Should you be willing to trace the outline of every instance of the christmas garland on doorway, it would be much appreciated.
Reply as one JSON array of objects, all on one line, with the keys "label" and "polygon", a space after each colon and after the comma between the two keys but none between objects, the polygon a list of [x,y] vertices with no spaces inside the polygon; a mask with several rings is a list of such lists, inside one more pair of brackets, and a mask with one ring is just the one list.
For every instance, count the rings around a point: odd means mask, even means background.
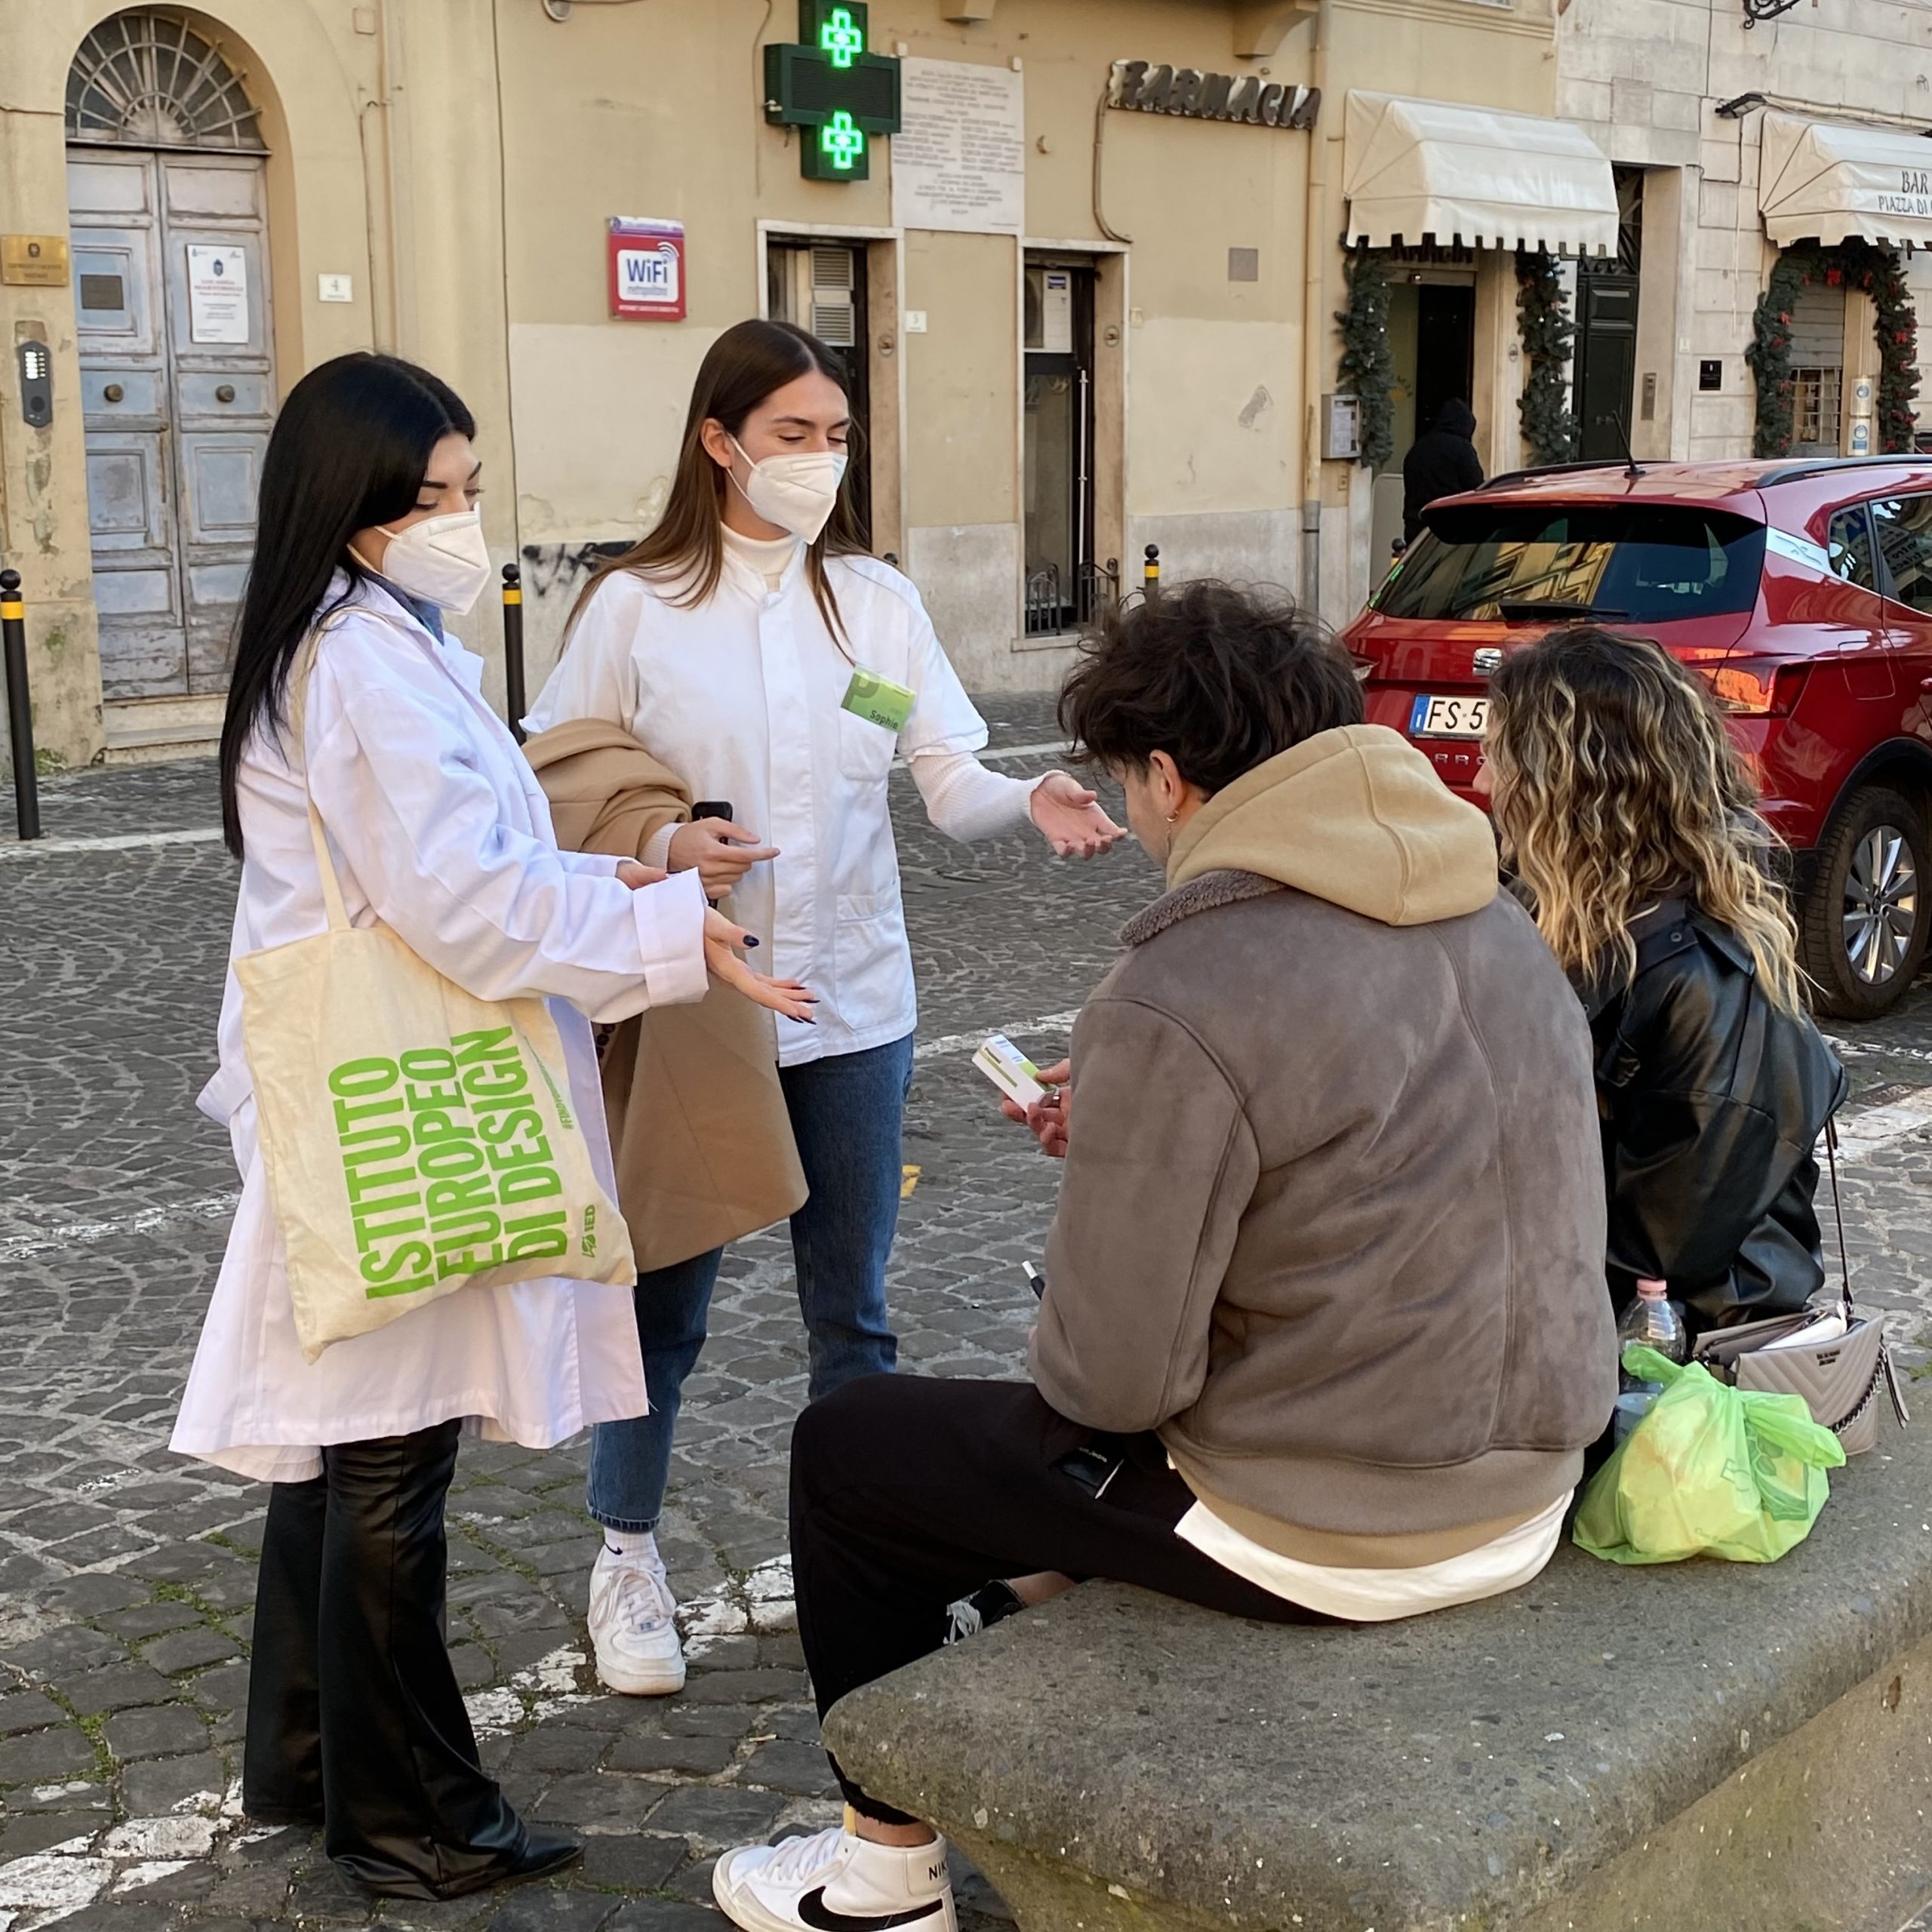
[{"label": "christmas garland on doorway", "polygon": [[1528,375],[1518,406],[1524,439],[1532,461],[1539,464],[1561,463],[1575,456],[1577,424],[1568,401],[1568,371],[1575,330],[1555,263],[1547,251],[1517,251],[1518,337],[1528,364]]},{"label": "christmas garland on doorway", "polygon": [[1781,252],[1754,312],[1753,339],[1744,353],[1757,385],[1753,454],[1759,457],[1780,457],[1790,454],[1794,431],[1794,383],[1791,367],[1791,318],[1804,288],[1817,284],[1858,291],[1872,297],[1880,365],[1874,428],[1877,454],[1910,453],[1917,417],[1912,405],[1918,391],[1915,315],[1898,253],[1856,238],[1828,248],[1802,244]]},{"label": "christmas garland on doorway", "polygon": [[1347,260],[1348,307],[1336,315],[1343,344],[1338,370],[1341,389],[1356,395],[1358,410],[1358,463],[1365,469],[1377,469],[1388,461],[1394,448],[1392,392],[1397,380],[1387,332],[1391,288],[1386,259],[1377,251],[1361,248]]}]

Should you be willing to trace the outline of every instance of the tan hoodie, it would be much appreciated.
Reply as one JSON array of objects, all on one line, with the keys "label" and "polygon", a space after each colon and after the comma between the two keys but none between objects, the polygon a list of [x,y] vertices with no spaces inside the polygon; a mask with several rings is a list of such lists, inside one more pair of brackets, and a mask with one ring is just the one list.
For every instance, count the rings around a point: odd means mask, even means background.
[{"label": "tan hoodie", "polygon": [[1614,1338],[1603,1282],[1604,1207],[1588,1029],[1573,991],[1526,915],[1497,886],[1493,840],[1484,816],[1444,789],[1423,758],[1387,729],[1361,725],[1321,734],[1256,768],[1211,799],[1177,836],[1168,869],[1173,889],[1126,928],[1128,952],[1088,1004],[1075,1029],[1070,1144],[1032,1364],[1038,1386],[1063,1414],[1107,1432],[1158,1429],[1176,1466],[1204,1502],[1252,1537],[1310,1561],[1398,1567],[1472,1549],[1571,1488],[1615,1400]]},{"label": "tan hoodie", "polygon": [[1357,725],[1321,734],[1256,768],[1211,798],[1176,838],[1168,865],[1169,884],[1177,888],[1214,869],[1244,870],[1392,926],[1420,925],[1480,910],[1499,891],[1495,846],[1487,818],[1443,786],[1426,759],[1396,733],[1381,726]]}]

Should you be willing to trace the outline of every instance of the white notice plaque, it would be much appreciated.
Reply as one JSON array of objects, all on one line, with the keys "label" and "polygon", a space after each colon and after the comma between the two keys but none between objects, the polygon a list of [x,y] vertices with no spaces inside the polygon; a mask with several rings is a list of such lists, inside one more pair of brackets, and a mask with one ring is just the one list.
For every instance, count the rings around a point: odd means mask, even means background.
[{"label": "white notice plaque", "polygon": [[245,252],[242,248],[189,245],[186,251],[191,341],[198,344],[247,344],[250,339],[248,300]]},{"label": "white notice plaque", "polygon": [[1024,230],[1026,152],[1023,75],[1011,68],[908,57],[901,63],[903,128],[891,140],[894,223],[901,228],[1020,235]]}]

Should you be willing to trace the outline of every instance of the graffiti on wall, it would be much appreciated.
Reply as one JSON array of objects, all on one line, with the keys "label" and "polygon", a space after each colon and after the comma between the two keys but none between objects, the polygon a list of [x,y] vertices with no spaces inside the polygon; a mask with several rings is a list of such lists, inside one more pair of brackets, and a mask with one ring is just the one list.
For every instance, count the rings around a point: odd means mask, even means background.
[{"label": "graffiti on wall", "polygon": [[572,596],[596,568],[632,546],[627,540],[524,545],[521,552],[522,582],[526,595],[539,601],[561,595]]}]

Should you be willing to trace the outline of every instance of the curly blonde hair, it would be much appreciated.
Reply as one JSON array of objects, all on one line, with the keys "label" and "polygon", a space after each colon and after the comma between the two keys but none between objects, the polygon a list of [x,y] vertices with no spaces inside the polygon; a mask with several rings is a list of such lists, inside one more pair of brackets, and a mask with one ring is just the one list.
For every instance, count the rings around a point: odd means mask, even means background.
[{"label": "curly blonde hair", "polygon": [[1703,681],[1651,642],[1583,625],[1556,632],[1506,659],[1492,676],[1487,745],[1503,852],[1532,894],[1537,925],[1567,971],[1583,977],[1610,971],[1627,986],[1637,964],[1630,922],[1660,900],[1681,893],[1735,933],[1749,951],[1765,991],[1778,1008],[1795,1012],[1801,999],[1795,922],[1764,863],[1777,838],[1758,813],[1758,792]]}]

